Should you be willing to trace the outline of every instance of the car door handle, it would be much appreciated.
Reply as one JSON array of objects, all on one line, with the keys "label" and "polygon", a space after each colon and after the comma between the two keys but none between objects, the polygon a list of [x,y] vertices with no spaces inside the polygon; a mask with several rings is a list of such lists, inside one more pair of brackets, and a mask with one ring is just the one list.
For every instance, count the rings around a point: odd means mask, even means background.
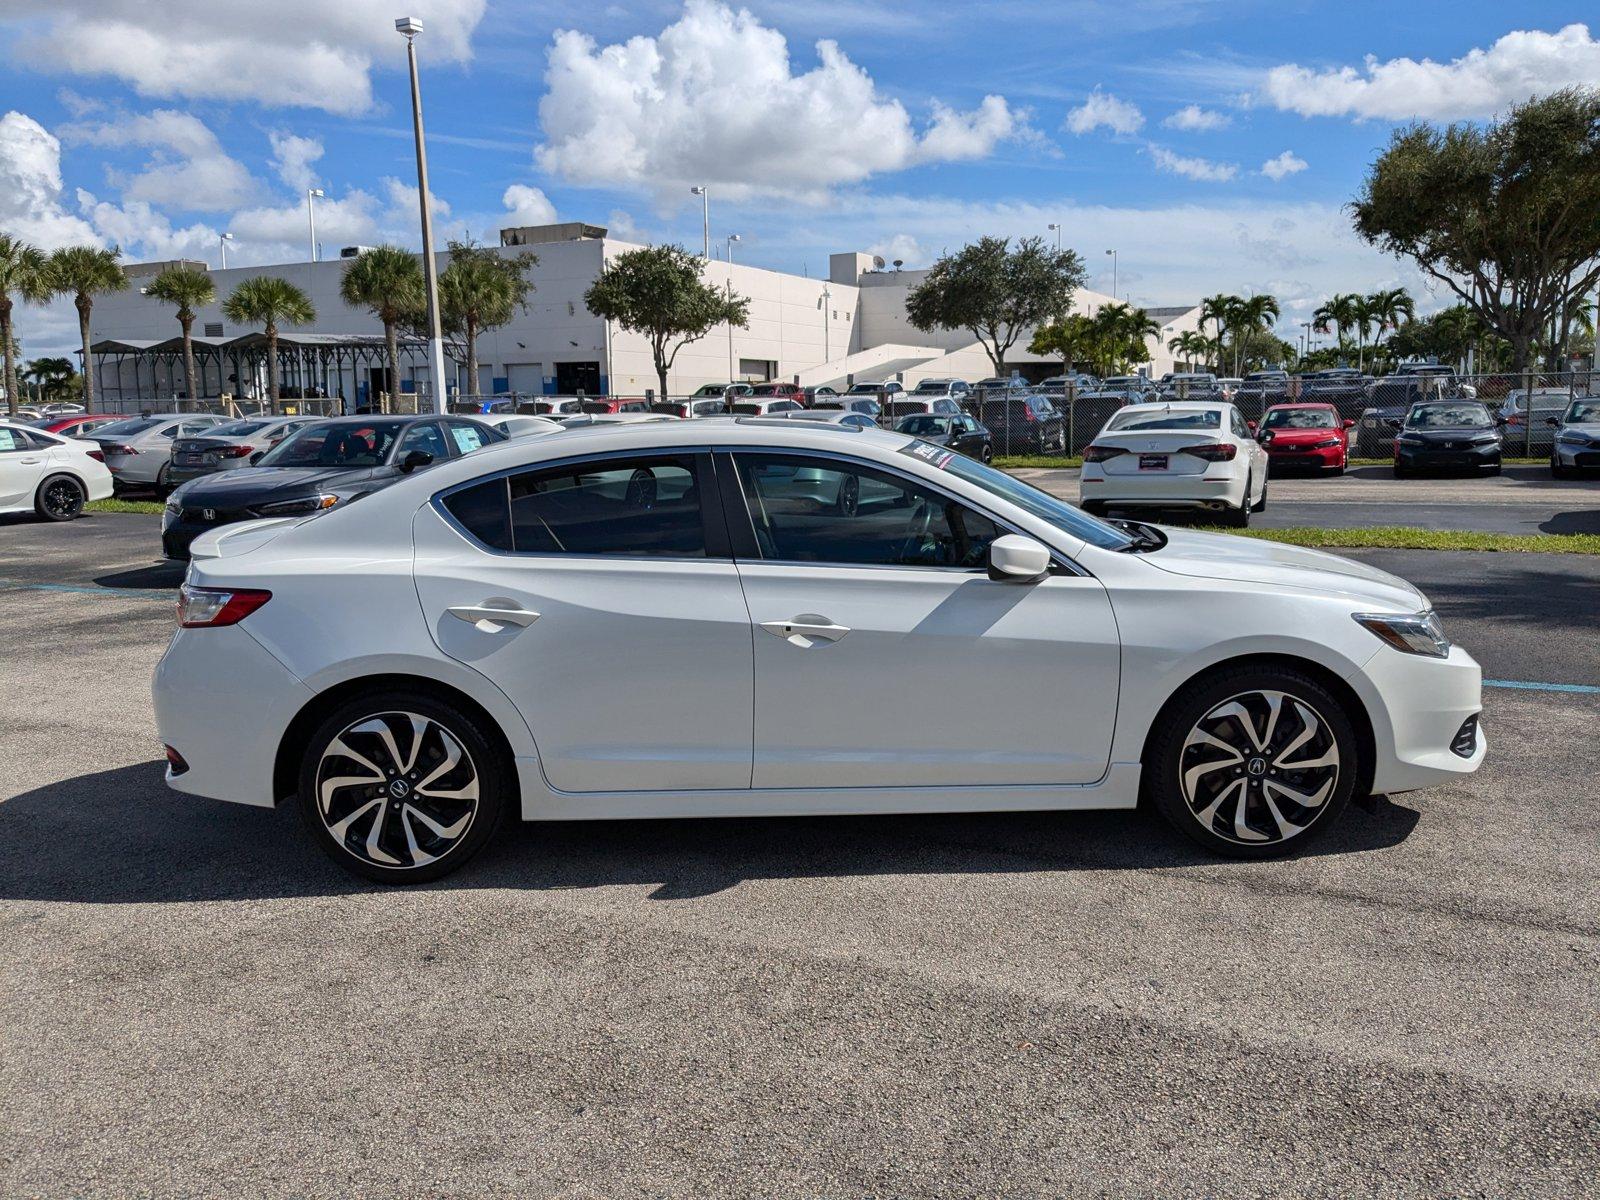
[{"label": "car door handle", "polygon": [[541,615],[537,612],[513,606],[486,605],[452,606],[447,610],[451,615],[476,626],[486,632],[494,632],[500,627],[511,625],[526,627],[538,620]]},{"label": "car door handle", "polygon": [[808,648],[815,645],[837,642],[852,631],[847,627],[833,623],[826,618],[808,614],[783,621],[761,622],[761,628],[771,634],[802,648]]},{"label": "car door handle", "polygon": [[43,459],[39,457],[26,457],[19,460],[21,464],[37,464],[43,461]]}]

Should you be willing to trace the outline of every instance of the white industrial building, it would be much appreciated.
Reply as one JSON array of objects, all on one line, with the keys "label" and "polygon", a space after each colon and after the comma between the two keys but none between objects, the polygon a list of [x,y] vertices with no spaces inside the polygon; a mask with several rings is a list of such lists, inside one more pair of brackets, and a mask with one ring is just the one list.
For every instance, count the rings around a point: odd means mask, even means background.
[{"label": "white industrial building", "polygon": [[[925,376],[976,380],[992,374],[992,363],[967,330],[925,333],[908,324],[905,295],[926,272],[887,270],[869,254],[832,254],[826,280],[719,261],[707,262],[704,278],[750,299],[748,328],[721,328],[680,351],[668,381],[672,394],[685,394],[708,382],[777,379],[841,387],[853,381],[898,379],[910,386]],[[612,239],[602,227],[573,223],[502,230],[502,254],[536,253],[529,303],[510,323],[479,338],[480,380],[473,388],[462,364],[450,386],[465,393],[642,395],[658,386],[647,341],[589,313],[582,298],[604,264],[637,245]],[[194,328],[205,396],[262,394],[261,330],[227,323],[219,300],[246,278],[266,274],[282,276],[304,289],[319,315],[313,326],[280,329],[283,384],[293,392],[316,390],[358,405],[386,386],[380,325],[371,314],[345,306],[338,292],[347,257],[331,260],[213,270],[219,301],[199,313]],[[175,314],[169,306],[141,295],[138,285],[172,263],[130,264],[130,289],[98,299],[93,310],[97,391],[106,401],[150,400],[182,394],[183,369]],[[1198,325],[1197,307],[1149,310],[1164,327],[1149,345],[1153,374],[1175,369],[1167,340]],[[430,390],[424,347],[410,339],[401,360],[400,392]],[[1008,355],[1007,366],[1035,379],[1060,370],[1059,360],[1028,355],[1026,333]],[[1113,298],[1080,289],[1073,310],[1090,314]]]}]

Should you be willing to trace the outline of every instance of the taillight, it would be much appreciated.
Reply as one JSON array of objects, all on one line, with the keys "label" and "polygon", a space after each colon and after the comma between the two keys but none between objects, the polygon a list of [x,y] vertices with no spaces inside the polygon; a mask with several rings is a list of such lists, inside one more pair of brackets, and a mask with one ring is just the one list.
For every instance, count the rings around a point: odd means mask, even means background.
[{"label": "taillight", "polygon": [[230,626],[237,623],[271,599],[271,592],[262,590],[226,589],[194,587],[186,583],[180,588],[177,615],[180,626],[185,628]]},{"label": "taillight", "polygon": [[1025,422],[1034,422],[1038,420],[1037,414],[1028,405],[1023,405],[1022,409]]},{"label": "taillight", "polygon": [[87,456],[94,460],[104,463],[104,453],[100,450],[86,450]]},{"label": "taillight", "polygon": [[109,445],[104,447],[104,452],[117,455],[130,455],[137,454],[138,450],[131,445]]},{"label": "taillight", "polygon": [[1110,445],[1091,445],[1083,451],[1083,461],[1088,462],[1103,462],[1129,452],[1125,447]]},{"label": "taillight", "polygon": [[220,451],[220,456],[226,458],[235,458],[244,457],[254,452],[254,448],[248,445],[233,446],[225,447]]},{"label": "taillight", "polygon": [[1187,447],[1182,450],[1183,453],[1211,462],[1231,461],[1237,456],[1237,447],[1230,443],[1219,443]]}]

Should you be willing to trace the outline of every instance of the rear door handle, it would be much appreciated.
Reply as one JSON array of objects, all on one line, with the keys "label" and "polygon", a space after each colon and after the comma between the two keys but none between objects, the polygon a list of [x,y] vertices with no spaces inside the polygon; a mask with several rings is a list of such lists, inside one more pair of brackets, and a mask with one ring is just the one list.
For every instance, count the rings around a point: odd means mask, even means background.
[{"label": "rear door handle", "polygon": [[454,606],[447,609],[451,615],[474,625],[485,632],[495,632],[507,625],[526,627],[538,620],[540,613],[514,606],[499,606],[491,604]]},{"label": "rear door handle", "polygon": [[805,649],[818,644],[837,642],[851,632],[850,628],[833,623],[826,618],[809,613],[784,621],[761,622],[761,629]]}]

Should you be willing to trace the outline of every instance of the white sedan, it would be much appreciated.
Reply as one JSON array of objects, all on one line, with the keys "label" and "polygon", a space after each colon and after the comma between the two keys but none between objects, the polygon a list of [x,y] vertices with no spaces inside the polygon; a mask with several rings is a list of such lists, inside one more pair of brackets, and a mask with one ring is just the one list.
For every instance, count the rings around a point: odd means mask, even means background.
[{"label": "white sedan", "polygon": [[1079,485],[1083,509],[1100,515],[1114,508],[1201,509],[1218,514],[1227,525],[1247,527],[1252,512],[1262,511],[1266,505],[1269,462],[1266,450],[1256,441],[1251,427],[1232,403],[1162,402],[1119,409],[1085,449]]},{"label": "white sedan", "polygon": [[0,514],[32,511],[45,520],[64,521],[79,517],[86,502],[110,498],[114,483],[97,444],[67,438],[10,422],[0,422]]},{"label": "white sedan", "polygon": [[[337,862],[367,877],[399,883],[433,878],[466,862],[506,816],[528,820],[1134,808],[1142,799],[1201,845],[1246,858],[1292,851],[1333,824],[1353,795],[1418,789],[1472,773],[1484,759],[1478,663],[1447,640],[1425,597],[1403,579],[1325,553],[1222,535],[1148,529],[1133,535],[970,458],[899,434],[796,421],[722,420],[603,426],[494,445],[313,517],[241,522],[196,539],[175,634],[154,676],[155,711],[174,789],[250,805],[299,804],[314,836]],[[848,482],[885,503],[826,504]],[[795,497],[801,472],[818,494]]]}]

